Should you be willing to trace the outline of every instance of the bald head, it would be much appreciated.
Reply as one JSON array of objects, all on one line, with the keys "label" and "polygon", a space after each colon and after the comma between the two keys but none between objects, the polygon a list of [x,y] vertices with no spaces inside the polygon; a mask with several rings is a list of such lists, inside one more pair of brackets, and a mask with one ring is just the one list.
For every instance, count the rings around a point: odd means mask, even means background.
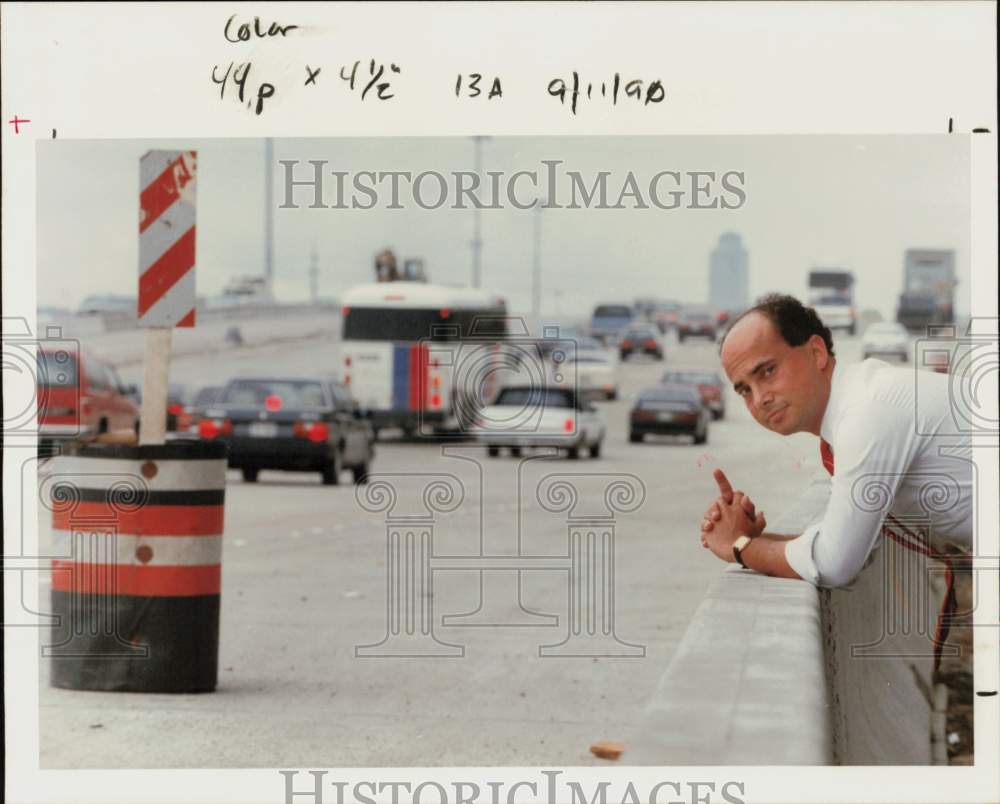
[{"label": "bald head", "polygon": [[801,432],[818,433],[829,396],[834,360],[822,336],[814,334],[797,346],[787,341],[776,323],[762,311],[752,310],[736,321],[725,336],[721,351],[722,365],[736,392],[743,398],[748,409],[760,425],[784,435]]}]

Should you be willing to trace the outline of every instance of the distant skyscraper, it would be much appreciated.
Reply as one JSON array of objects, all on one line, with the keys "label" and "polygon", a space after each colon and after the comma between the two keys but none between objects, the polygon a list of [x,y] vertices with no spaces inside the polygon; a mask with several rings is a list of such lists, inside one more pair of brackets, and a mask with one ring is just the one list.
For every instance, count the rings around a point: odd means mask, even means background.
[{"label": "distant skyscraper", "polygon": [[715,308],[727,310],[743,310],[749,305],[748,280],[748,252],[744,249],[740,235],[732,232],[722,233],[717,244],[710,257],[710,304]]}]

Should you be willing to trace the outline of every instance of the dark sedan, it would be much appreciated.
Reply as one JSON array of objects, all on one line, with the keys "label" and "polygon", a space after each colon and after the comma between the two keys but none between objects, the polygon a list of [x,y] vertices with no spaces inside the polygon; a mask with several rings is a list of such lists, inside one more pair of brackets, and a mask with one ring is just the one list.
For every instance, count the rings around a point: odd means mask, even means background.
[{"label": "dark sedan", "polygon": [[699,336],[715,340],[717,333],[717,322],[715,317],[710,311],[694,310],[684,310],[681,315],[678,326],[678,339],[682,342],[687,338]]},{"label": "dark sedan", "polygon": [[721,376],[715,372],[681,371],[668,371],[663,376],[660,382],[691,386],[697,390],[704,404],[711,412],[714,419],[718,420],[724,418],[725,412],[725,384]]},{"label": "dark sedan", "polygon": [[239,377],[229,381],[216,402],[200,413],[197,431],[202,438],[224,440],[229,446],[228,466],[241,469],[245,482],[255,482],[261,469],[274,469],[290,471],[319,471],[326,485],[338,484],[342,470],[351,469],[356,484],[366,482],[374,450],[372,428],[364,413],[358,410],[345,387],[337,383],[308,378]]},{"label": "dark sedan", "polygon": [[642,390],[637,396],[630,412],[630,442],[635,443],[641,442],[647,434],[664,435],[692,435],[695,444],[707,444],[709,427],[709,414],[696,390],[688,385],[664,384]]},{"label": "dark sedan", "polygon": [[622,331],[619,341],[619,351],[621,359],[624,360],[634,353],[651,355],[658,360],[663,360],[664,352],[659,331],[654,324],[629,327]]}]

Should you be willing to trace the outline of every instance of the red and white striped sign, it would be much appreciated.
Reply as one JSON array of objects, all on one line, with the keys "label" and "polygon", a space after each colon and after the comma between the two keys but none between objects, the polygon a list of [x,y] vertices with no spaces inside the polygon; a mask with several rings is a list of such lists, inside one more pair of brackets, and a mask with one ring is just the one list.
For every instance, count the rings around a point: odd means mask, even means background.
[{"label": "red and white striped sign", "polygon": [[140,325],[150,327],[193,327],[195,323],[195,245],[197,152],[153,150],[144,154],[140,161],[139,272],[138,306],[137,313]]}]

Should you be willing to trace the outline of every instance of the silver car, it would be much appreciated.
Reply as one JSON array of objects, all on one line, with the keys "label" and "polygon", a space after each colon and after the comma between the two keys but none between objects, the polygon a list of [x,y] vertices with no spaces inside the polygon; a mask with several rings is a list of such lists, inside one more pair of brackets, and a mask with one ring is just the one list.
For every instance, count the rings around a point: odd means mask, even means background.
[{"label": "silver car", "polygon": [[881,322],[870,325],[862,337],[862,359],[877,356],[881,357],[892,356],[898,357],[902,362],[908,362],[910,350],[910,337],[907,331],[901,324],[893,322]]}]

